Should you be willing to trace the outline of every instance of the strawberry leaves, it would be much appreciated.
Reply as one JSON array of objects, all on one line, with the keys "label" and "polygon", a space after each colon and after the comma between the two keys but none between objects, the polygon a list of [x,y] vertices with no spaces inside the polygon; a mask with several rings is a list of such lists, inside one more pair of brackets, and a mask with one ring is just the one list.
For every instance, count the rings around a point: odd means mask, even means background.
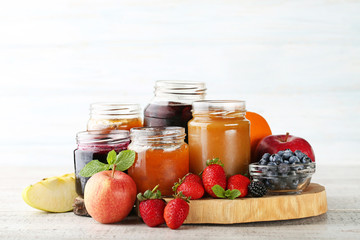
[{"label": "strawberry leaves", "polygon": [[212,188],[212,190],[217,197],[221,198],[234,199],[240,196],[241,194],[241,192],[240,191],[236,189],[230,190],[231,189],[225,190],[219,185],[214,185]]},{"label": "strawberry leaves", "polygon": [[143,193],[145,194],[139,193],[138,192],[137,198],[139,201],[143,201],[153,199],[161,199],[161,194],[160,190],[158,190],[156,189],[160,186],[158,185],[156,185],[153,190],[147,190]]}]

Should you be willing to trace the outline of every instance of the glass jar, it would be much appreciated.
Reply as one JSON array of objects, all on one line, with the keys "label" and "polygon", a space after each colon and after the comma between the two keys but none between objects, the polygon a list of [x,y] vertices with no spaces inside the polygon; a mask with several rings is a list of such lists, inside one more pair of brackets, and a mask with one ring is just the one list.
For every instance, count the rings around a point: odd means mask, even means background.
[{"label": "glass jar", "polygon": [[87,130],[129,130],[134,127],[142,127],[141,108],[139,104],[113,103],[95,103],[91,104],[90,111],[90,118],[87,125]]},{"label": "glass jar", "polygon": [[128,173],[136,183],[138,192],[144,192],[148,189],[152,189],[159,183],[159,189],[164,196],[170,196],[173,194],[172,185],[189,172],[189,158],[188,145],[184,142],[185,132],[184,128],[180,127],[167,127],[145,128],[133,128],[130,133],[131,143],[127,148],[136,152],[136,157],[134,165],[128,169]]},{"label": "glass jar", "polygon": [[77,143],[77,149],[74,150],[74,159],[75,177],[76,191],[79,196],[83,198],[85,185],[89,178],[80,176],[79,173],[86,164],[93,160],[99,160],[99,161],[107,164],[107,155],[109,151],[114,150],[118,153],[123,150],[126,150],[130,142],[129,135],[129,131],[125,130],[112,130],[108,132],[104,133],[104,131],[95,130],[93,131],[87,131],[79,132],[76,137]]},{"label": "glass jar", "polygon": [[227,176],[238,174],[244,174],[248,172],[248,167],[250,163],[250,123],[245,117],[245,101],[207,101],[197,101],[193,103],[193,118],[189,123],[189,144],[190,166],[190,172],[198,174],[206,167],[206,162],[208,159],[219,158],[224,165],[224,169]]},{"label": "glass jar", "polygon": [[[205,83],[201,82],[181,81],[157,80],[155,86],[154,97],[144,111],[144,127],[156,127],[177,126],[185,128],[185,132],[187,135],[187,123],[192,117],[192,113],[191,113],[193,101],[202,100],[205,98],[206,90]],[[185,139],[187,143],[187,136]]]}]

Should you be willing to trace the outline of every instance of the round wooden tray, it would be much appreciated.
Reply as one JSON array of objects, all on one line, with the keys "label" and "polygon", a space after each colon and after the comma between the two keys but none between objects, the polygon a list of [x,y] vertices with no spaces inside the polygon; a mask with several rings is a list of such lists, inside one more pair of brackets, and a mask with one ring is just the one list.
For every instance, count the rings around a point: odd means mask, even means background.
[{"label": "round wooden tray", "polygon": [[[190,201],[190,209],[188,217],[184,223],[187,224],[228,224],[252,222],[284,220],[302,218],[320,215],[327,212],[327,202],[325,188],[319,184],[311,183],[303,193],[298,195],[291,195],[269,196],[258,198],[247,198],[231,200],[225,199],[202,199]],[[169,197],[166,201],[172,200]]]}]

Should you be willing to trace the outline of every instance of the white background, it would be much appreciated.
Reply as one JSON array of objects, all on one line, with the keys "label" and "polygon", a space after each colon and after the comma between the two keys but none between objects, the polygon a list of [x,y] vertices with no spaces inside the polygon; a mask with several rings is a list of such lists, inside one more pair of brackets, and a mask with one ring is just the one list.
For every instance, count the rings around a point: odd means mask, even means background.
[{"label": "white background", "polygon": [[88,118],[90,103],[101,101],[132,101],[145,105],[152,98],[154,82],[159,79],[174,80],[194,80],[206,82],[208,90],[207,99],[242,99],[247,101],[247,109],[264,115],[275,134],[289,133],[307,139],[313,147],[319,164],[359,164],[360,126],[360,1],[320,1],[316,0],[296,1],[266,0],[262,1],[218,0],[195,1],[135,0],[122,1],[56,0],[13,0],[0,2],[0,137],[1,165],[72,166],[76,132],[85,130]]}]

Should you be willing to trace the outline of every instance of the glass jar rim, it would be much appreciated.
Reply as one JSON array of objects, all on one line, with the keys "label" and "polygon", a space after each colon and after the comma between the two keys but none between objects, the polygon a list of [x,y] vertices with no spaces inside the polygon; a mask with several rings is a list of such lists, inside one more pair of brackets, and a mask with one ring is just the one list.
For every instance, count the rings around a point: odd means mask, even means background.
[{"label": "glass jar rim", "polygon": [[155,95],[162,94],[171,94],[192,95],[204,95],[206,91],[206,87],[204,82],[195,81],[179,80],[157,80],[155,84]]},{"label": "glass jar rim", "polygon": [[199,101],[194,101],[192,105],[193,110],[192,110],[194,114],[200,113],[213,112],[211,111],[217,112],[221,112],[221,111],[229,113],[230,112],[246,112],[246,102],[242,100],[201,100]]},{"label": "glass jar rim", "polygon": [[177,141],[181,140],[185,140],[184,139],[186,135],[185,132],[185,128],[181,127],[171,126],[167,126],[169,127],[140,127],[132,128],[130,131],[130,136],[131,140],[142,140],[150,142],[154,141],[157,142],[165,143]]},{"label": "glass jar rim", "polygon": [[87,131],[82,131],[77,133],[76,136],[76,141],[78,145],[115,145],[123,143],[129,141],[130,139],[129,135],[130,135],[128,130],[89,130]]},{"label": "glass jar rim", "polygon": [[102,116],[115,117],[117,116],[122,117],[135,117],[140,116],[141,112],[141,108],[140,104],[134,103],[109,102],[95,102],[97,103],[92,103],[90,106],[90,114],[92,117],[97,116],[104,117]]}]

